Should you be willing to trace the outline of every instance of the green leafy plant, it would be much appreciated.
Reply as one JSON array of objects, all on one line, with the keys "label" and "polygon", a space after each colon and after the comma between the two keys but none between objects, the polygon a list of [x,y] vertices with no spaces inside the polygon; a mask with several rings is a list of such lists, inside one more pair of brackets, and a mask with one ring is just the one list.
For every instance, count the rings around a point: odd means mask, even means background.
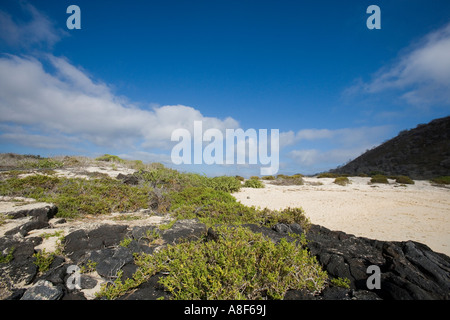
[{"label": "green leafy plant", "polygon": [[13,247],[11,247],[6,255],[2,255],[4,254],[0,253],[0,264],[2,264],[9,263],[13,258],[13,254],[15,250],[15,248]]},{"label": "green leafy plant", "polygon": [[125,160],[124,160],[117,156],[116,155],[104,154],[105,155],[96,158],[95,160],[97,161],[114,162],[121,163],[125,163]]},{"label": "green leafy plant", "polygon": [[350,180],[346,177],[337,177],[336,179],[335,177],[334,183],[342,186],[345,186],[350,183]]},{"label": "green leafy plant", "polygon": [[101,214],[110,213],[114,211],[135,211],[142,208],[148,208],[151,201],[152,188],[145,186],[132,186],[124,184],[117,180],[109,178],[94,179],[90,180],[79,178],[74,179],[50,177],[51,176],[34,175],[22,179],[16,178],[11,178],[0,182],[0,194],[10,196],[20,196],[33,198],[39,201],[55,203],[58,208],[58,217],[74,217],[86,214]]},{"label": "green leafy plant", "polygon": [[407,176],[397,176],[395,180],[396,180],[397,183],[404,184],[415,184],[415,183],[412,179]]},{"label": "green leafy plant", "polygon": [[55,169],[60,168],[64,166],[64,163],[60,161],[48,158],[44,158],[40,159],[34,160],[29,160],[22,163],[21,166],[25,169]]},{"label": "green leafy plant", "polygon": [[243,187],[256,188],[264,188],[264,183],[259,180],[255,179],[250,179],[245,181]]},{"label": "green leafy plant", "polygon": [[339,177],[339,174],[327,172],[325,173],[321,173],[316,177],[319,178],[335,178]]},{"label": "green leafy plant", "polygon": [[87,262],[80,267],[80,273],[89,273],[95,271],[98,263],[91,260],[88,260]]},{"label": "green leafy plant", "polygon": [[310,255],[308,251],[296,242],[289,242],[284,238],[277,244],[266,238],[261,234],[253,233],[249,229],[241,227],[230,228],[223,226],[215,229],[220,236],[218,241],[205,241],[201,239],[194,241],[170,245],[153,255],[143,254],[135,255],[135,262],[139,268],[132,278],[122,281],[119,274],[115,282],[102,288],[100,295],[112,299],[117,297],[146,281],[158,271],[168,275],[160,278],[159,282],[170,292],[173,299],[282,299],[287,291],[291,289],[303,289],[316,293],[322,290],[327,278],[326,272],[322,270],[316,259]]},{"label": "green leafy plant", "polygon": [[343,288],[350,289],[350,285],[351,283],[350,279],[346,278],[345,278],[337,277],[339,278],[335,278],[331,279],[331,284],[335,286]]},{"label": "green leafy plant", "polygon": [[450,184],[450,176],[443,176],[439,177],[431,179],[431,180],[433,183],[445,185]]},{"label": "green leafy plant", "polygon": [[55,257],[55,253],[46,252],[46,250],[44,249],[32,255],[36,259],[32,262],[38,267],[38,270],[42,273],[48,271]]},{"label": "green leafy plant", "polygon": [[370,181],[372,183],[376,183],[387,184],[389,183],[387,177],[383,175],[376,175],[372,176],[372,177]]}]

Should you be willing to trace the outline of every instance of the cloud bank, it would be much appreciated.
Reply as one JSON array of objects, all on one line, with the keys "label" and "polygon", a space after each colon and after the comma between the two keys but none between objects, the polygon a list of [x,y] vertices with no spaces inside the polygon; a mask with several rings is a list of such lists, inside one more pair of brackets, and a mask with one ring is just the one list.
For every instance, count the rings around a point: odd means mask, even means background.
[{"label": "cloud bank", "polygon": [[439,29],[428,34],[406,50],[392,63],[382,68],[375,73],[370,81],[366,82],[361,82],[354,86],[349,88],[345,93],[351,95],[360,93],[365,94],[378,94],[392,91],[398,94],[402,100],[413,106],[430,108],[436,105],[450,105],[450,22]]},{"label": "cloud bank", "polygon": [[[8,55],[0,58],[0,111],[2,115],[0,123],[4,124],[0,139],[27,145],[47,145],[47,141],[54,142],[47,147],[66,145],[70,150],[70,145],[64,144],[68,141],[85,141],[102,147],[120,148],[126,146],[167,149],[171,147],[170,135],[173,130],[180,128],[192,130],[194,120],[203,121],[204,127],[222,130],[238,127],[238,122],[231,118],[221,119],[203,116],[200,111],[188,106],[180,105],[169,105],[146,110],[137,107],[123,98],[115,96],[107,85],[95,82],[79,69],[69,63],[66,59],[48,55],[46,60],[54,70],[53,74],[46,70],[42,62],[32,57],[21,57],[13,55]],[[4,126],[12,123],[20,127],[12,130],[11,126]]]}]

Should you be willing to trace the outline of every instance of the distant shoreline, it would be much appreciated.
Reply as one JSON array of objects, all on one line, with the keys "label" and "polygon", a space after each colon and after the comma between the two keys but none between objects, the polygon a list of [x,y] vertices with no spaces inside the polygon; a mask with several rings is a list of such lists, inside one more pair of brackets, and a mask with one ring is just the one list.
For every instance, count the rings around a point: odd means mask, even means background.
[{"label": "distant shoreline", "polygon": [[304,177],[305,185],[281,186],[265,182],[266,187],[261,189],[243,188],[238,192],[233,194],[243,205],[266,207],[273,209],[280,209],[288,207],[302,207],[312,223],[321,225],[332,230],[338,230],[358,236],[387,241],[401,241],[412,240],[426,244],[434,251],[450,255],[450,189],[433,186],[429,181],[421,180],[416,180],[414,185],[402,185],[390,180],[390,184],[369,184],[370,178],[350,177],[351,184],[344,186],[336,185],[331,178],[318,178]]}]

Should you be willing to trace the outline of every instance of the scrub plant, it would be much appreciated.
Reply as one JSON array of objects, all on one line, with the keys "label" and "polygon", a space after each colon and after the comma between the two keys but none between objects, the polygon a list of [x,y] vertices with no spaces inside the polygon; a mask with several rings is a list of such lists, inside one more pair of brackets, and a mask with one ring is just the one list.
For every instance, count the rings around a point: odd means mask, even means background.
[{"label": "scrub plant", "polygon": [[133,277],[122,281],[119,274],[115,282],[103,287],[99,295],[111,299],[116,298],[144,282],[157,273],[167,274],[158,280],[170,294],[172,299],[190,300],[195,299],[282,299],[287,291],[291,289],[304,289],[314,294],[320,292],[324,287],[328,276],[314,257],[300,244],[294,241],[290,242],[285,239],[276,244],[261,234],[255,233],[244,227],[232,227],[220,226],[215,231],[220,235],[217,241],[207,241],[203,239],[170,245],[152,255],[142,253],[135,255],[135,262],[138,268]]}]

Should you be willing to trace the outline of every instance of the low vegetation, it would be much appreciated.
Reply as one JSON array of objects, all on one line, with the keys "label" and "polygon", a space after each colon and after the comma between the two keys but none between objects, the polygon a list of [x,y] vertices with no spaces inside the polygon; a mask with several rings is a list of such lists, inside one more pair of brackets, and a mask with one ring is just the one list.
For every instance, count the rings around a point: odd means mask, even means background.
[{"label": "low vegetation", "polygon": [[264,188],[264,183],[257,179],[250,179],[245,181],[243,187],[256,188]]},{"label": "low vegetation", "polygon": [[96,215],[114,212],[135,211],[141,208],[148,208],[152,202],[153,189],[145,186],[140,187],[127,185],[117,180],[110,178],[103,178],[90,180],[79,178],[68,179],[42,175],[33,175],[23,178],[11,178],[0,182],[0,195],[11,196],[18,196],[36,199],[38,201],[53,203],[58,207],[58,216],[72,218],[85,214]]},{"label": "low vegetation", "polygon": [[334,183],[342,186],[345,186],[350,183],[350,180],[346,177],[337,177],[336,179],[335,177]]},{"label": "low vegetation", "polygon": [[439,177],[431,179],[431,182],[441,185],[446,185],[450,184],[450,176],[441,176],[443,177]]},{"label": "low vegetation", "polygon": [[379,174],[372,176],[371,180],[369,181],[372,183],[388,184],[389,183],[387,177],[383,175]]},{"label": "low vegetation", "polygon": [[116,155],[104,154],[105,155],[96,158],[95,160],[97,161],[114,162],[121,163],[125,163],[125,160],[124,160],[117,156]]},{"label": "low vegetation", "polygon": [[[179,172],[157,164],[146,165],[106,155],[100,161],[116,163],[120,165],[141,167],[133,175],[129,176],[131,183],[101,175],[88,178],[60,178],[52,174],[36,174],[20,178],[20,174],[0,175],[0,195],[33,198],[39,201],[54,203],[58,208],[57,216],[73,218],[89,215],[108,214],[112,212],[134,212],[145,207],[159,213],[171,215],[173,220],[197,218],[221,235],[216,241],[202,239],[167,246],[152,255],[143,254],[134,256],[138,269],[131,278],[123,279],[121,270],[117,275],[116,281],[104,287],[100,294],[108,298],[114,298],[139,285],[158,272],[167,274],[159,280],[174,299],[281,299],[288,289],[303,289],[314,293],[323,289],[328,276],[306,249],[306,239],[300,236],[293,242],[283,240],[276,244],[261,234],[254,233],[240,225],[249,224],[270,227],[278,223],[299,223],[307,233],[311,225],[302,208],[288,208],[281,211],[244,206],[231,195],[243,186],[239,178],[224,176],[211,178],[203,175]],[[34,254],[34,260],[40,272],[45,272],[53,261],[56,253],[49,253],[44,250]],[[301,175],[277,177],[274,181],[296,184],[303,181]],[[61,158],[60,162],[64,165],[78,166],[86,163],[86,159]],[[6,263],[12,259],[12,251],[0,255],[0,263]],[[258,179],[248,179],[245,183],[258,184],[265,185]],[[127,247],[130,243],[130,239],[124,239],[119,245]],[[50,233],[43,236],[59,236]]]},{"label": "low vegetation", "polygon": [[280,174],[270,183],[277,185],[282,185],[286,186],[293,185],[302,185],[304,184],[303,175],[299,174],[297,174],[290,176],[282,174]]},{"label": "low vegetation", "polygon": [[398,176],[394,178],[397,183],[404,184],[415,184],[415,183],[412,179],[407,176]]},{"label": "low vegetation", "polygon": [[99,295],[111,299],[115,298],[146,281],[158,272],[167,274],[158,281],[171,293],[173,299],[191,300],[198,299],[282,299],[289,289],[304,289],[310,292],[315,293],[322,290],[327,279],[327,274],[321,268],[316,260],[304,247],[304,242],[300,244],[282,239],[279,244],[275,244],[261,234],[252,233],[249,229],[241,227],[230,228],[223,226],[217,228],[216,232],[220,235],[217,241],[207,241],[203,239],[171,245],[152,255],[145,254],[135,255],[135,262],[139,267],[132,277],[123,281],[120,276],[113,284],[105,285]]},{"label": "low vegetation", "polygon": [[339,174],[328,172],[324,173],[319,173],[321,174],[317,175],[317,178],[336,178],[340,176]]}]

